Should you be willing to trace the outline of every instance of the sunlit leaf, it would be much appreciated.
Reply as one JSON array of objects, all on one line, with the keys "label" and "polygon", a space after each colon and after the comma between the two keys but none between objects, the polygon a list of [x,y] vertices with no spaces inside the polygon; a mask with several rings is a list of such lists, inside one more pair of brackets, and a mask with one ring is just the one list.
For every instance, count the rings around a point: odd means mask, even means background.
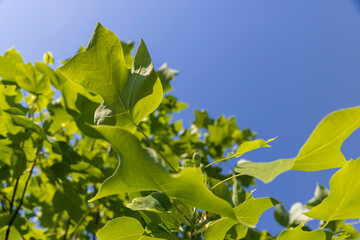
[{"label": "sunlit leaf", "polygon": [[358,204],[360,200],[359,192],[360,190],[360,181],[358,181],[360,178],[360,160],[349,160],[345,166],[334,174],[330,180],[330,192],[328,197],[323,200],[320,204],[312,208],[309,212],[305,213],[308,216],[314,218],[323,220],[327,222],[334,220],[351,219],[360,218],[360,205]]},{"label": "sunlit leaf", "polygon": [[139,142],[133,135],[126,131],[115,127],[99,126],[94,128],[102,134],[112,145],[119,153],[120,160],[119,165],[114,174],[105,181],[92,201],[107,196],[127,192],[147,191],[148,190],[161,191],[170,197],[178,199],[192,206],[235,219],[235,215],[230,204],[212,194],[206,187],[203,180],[203,174],[199,168],[186,168],[177,174],[171,174],[167,172],[153,153],[147,150],[142,148]]},{"label": "sunlit leaf", "polygon": [[155,110],[160,103],[162,98],[162,88],[160,80],[157,76],[150,57],[144,42],[142,41],[136,54],[133,65],[131,70],[127,68],[121,43],[114,33],[111,32],[100,24],[98,24],[86,50],[86,52],[77,54],[64,65],[60,70],[68,79],[83,86],[87,90],[101,95],[104,101],[97,109],[95,113],[95,122],[98,124],[117,125],[132,132],[136,129],[136,124],[138,124],[148,115]]}]

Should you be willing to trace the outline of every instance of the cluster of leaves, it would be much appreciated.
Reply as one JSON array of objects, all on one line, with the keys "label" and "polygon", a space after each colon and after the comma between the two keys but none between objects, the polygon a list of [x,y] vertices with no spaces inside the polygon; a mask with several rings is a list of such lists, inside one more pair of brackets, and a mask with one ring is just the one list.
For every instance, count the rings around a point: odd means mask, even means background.
[{"label": "cluster of leaves", "polygon": [[[145,44],[142,40],[134,58],[131,54],[134,44],[121,42],[112,32],[98,24],[86,49],[82,47],[74,57],[63,62],[63,66],[56,70],[52,70],[53,59],[50,53],[45,53],[43,62],[25,64],[18,52],[12,49],[0,57],[0,219],[0,239],[154,239],[204,239],[209,240],[236,239],[259,240],[276,238],[265,231],[259,231],[255,226],[263,212],[275,206],[275,218],[285,229],[276,239],[357,239],[359,235],[352,225],[344,223],[344,219],[360,218],[358,172],[359,161],[346,161],[340,150],[341,144],[360,124],[360,108],[345,109],[331,114],[319,124],[296,158],[279,160],[268,163],[239,161],[231,173],[225,174],[217,164],[261,147],[269,147],[268,143],[273,140],[253,140],[256,134],[248,129],[239,130],[234,118],[211,119],[206,111],[195,111],[195,119],[189,129],[184,128],[181,121],[172,122],[172,115],[186,108],[186,104],[166,92],[172,90],[170,83],[178,72],[165,64],[155,71]],[[282,172],[290,170],[311,171],[342,167],[330,180],[330,192],[321,186],[317,187],[314,198],[305,205],[297,203],[288,211],[276,200],[270,197],[256,198],[244,189],[255,184],[254,178],[269,182]],[[322,220],[320,230],[313,231],[305,224],[311,218]]]}]

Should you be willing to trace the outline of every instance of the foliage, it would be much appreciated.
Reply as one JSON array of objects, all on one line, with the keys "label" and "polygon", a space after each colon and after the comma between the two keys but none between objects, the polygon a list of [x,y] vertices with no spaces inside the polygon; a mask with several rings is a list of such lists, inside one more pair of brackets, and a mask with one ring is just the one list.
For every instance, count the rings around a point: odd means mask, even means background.
[{"label": "foliage", "polygon": [[[131,54],[134,44],[121,42],[111,31],[98,24],[86,49],[82,47],[73,58],[63,61],[64,65],[55,70],[51,66],[55,60],[50,52],[45,53],[43,62],[25,63],[16,49],[11,49],[0,57],[0,154],[0,233],[1,239],[84,239],[126,239],[280,239],[357,239],[359,235],[355,228],[343,220],[360,218],[359,201],[359,160],[346,161],[340,150],[343,141],[360,126],[360,107],[341,110],[328,115],[316,128],[296,157],[267,163],[239,161],[230,174],[224,174],[218,164],[262,147],[271,147],[267,144],[273,140],[253,140],[256,134],[248,129],[239,129],[234,118],[221,116],[217,119],[211,119],[206,111],[195,111],[195,119],[189,128],[184,128],[181,121],[172,121],[172,115],[186,108],[186,104],[168,93],[172,88],[170,84],[178,72],[164,64],[156,72],[144,41],[142,40],[134,58]],[[330,180],[330,191],[318,184],[314,197],[305,205],[296,202],[288,212],[277,200],[270,197],[255,198],[245,189],[254,184],[254,177],[268,183],[281,173],[292,169],[302,171],[315,171],[342,167]],[[275,219],[286,229],[276,237],[255,227],[262,213],[275,206]],[[321,220],[320,225],[321,229],[313,230],[305,224],[312,218]]]}]

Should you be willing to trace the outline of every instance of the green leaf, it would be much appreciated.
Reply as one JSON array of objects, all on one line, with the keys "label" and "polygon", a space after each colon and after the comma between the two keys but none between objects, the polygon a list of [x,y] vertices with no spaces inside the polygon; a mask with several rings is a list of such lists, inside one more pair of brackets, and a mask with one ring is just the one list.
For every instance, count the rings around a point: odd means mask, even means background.
[{"label": "green leaf", "polygon": [[164,93],[172,90],[172,88],[170,85],[170,81],[175,79],[175,76],[178,75],[179,72],[176,70],[172,69],[168,67],[167,63],[164,63],[157,71],[157,73],[161,81],[163,87],[163,91]]},{"label": "green leaf", "polygon": [[326,169],[343,167],[346,162],[345,158],[340,150],[343,142],[360,126],[360,107],[354,107],[352,108],[343,109],[332,113],[327,116],[320,122],[304,145],[295,159],[294,165],[292,169],[304,171],[317,171]]},{"label": "green leaf", "polygon": [[312,208],[309,212],[305,213],[308,216],[314,218],[323,220],[327,222],[335,220],[360,218],[360,205],[358,204],[360,201],[360,194],[359,196],[360,188],[360,160],[349,160],[345,166],[334,174],[330,180],[330,192],[328,197],[323,200],[320,204]]},{"label": "green leaf", "polygon": [[240,160],[235,167],[234,170],[237,173],[242,173],[246,175],[252,176],[261,180],[266,183],[270,182],[276,177],[280,174],[287,171],[291,169],[293,165],[293,159],[281,159],[271,162],[256,162],[244,161]]},{"label": "green leaf", "polygon": [[306,240],[327,240],[326,232],[322,230],[310,231],[312,232],[307,231],[303,231],[301,225],[299,225],[299,226],[295,228],[290,230],[286,230],[282,231],[278,237],[277,236],[277,240]]},{"label": "green leaf", "polygon": [[[251,227],[255,227],[255,226],[263,212],[279,203],[278,201],[272,198],[264,197],[266,198],[260,198],[254,199],[250,194],[245,202],[234,208],[235,213],[238,220],[242,223],[246,225]],[[223,216],[223,218],[210,222],[206,230],[202,235],[207,240],[223,240],[226,234],[234,225],[238,224],[238,222],[233,220]]]},{"label": "green leaf", "polygon": [[118,151],[120,161],[115,173],[103,183],[97,194],[91,201],[107,196],[126,192],[149,191],[161,191],[169,197],[178,199],[189,205],[235,219],[235,215],[229,203],[217,197],[208,190],[204,183],[202,171],[198,168],[186,168],[177,174],[171,174],[165,170],[163,166],[156,157],[155,153],[147,149],[142,148],[140,142],[130,133],[117,127],[103,126],[93,127],[102,134],[112,145]]},{"label": "green leaf", "polygon": [[250,141],[245,142],[240,145],[236,152],[235,156],[238,157],[248,152],[252,151],[261,147],[272,147],[266,143],[268,143],[276,139],[277,138],[273,138],[266,141],[265,141],[261,139]]},{"label": "green leaf", "polygon": [[258,198],[254,199],[251,195],[245,202],[234,208],[235,213],[237,217],[241,222],[251,226],[255,226],[263,212],[276,205],[279,203],[276,199],[268,197]]},{"label": "green leaf", "polygon": [[307,202],[306,207],[314,207],[321,203],[329,194],[329,190],[321,185],[317,183],[316,188],[314,193],[314,197]]},{"label": "green leaf", "polygon": [[0,72],[0,76],[2,79],[2,81],[6,80],[15,83],[16,81],[16,76],[18,76],[23,75],[22,71],[18,69],[17,64],[24,64],[23,60],[19,52],[18,52],[13,48],[5,52],[4,56],[0,56],[0,67],[1,65]]},{"label": "green leaf", "polygon": [[301,224],[309,220],[309,217],[308,217],[303,214],[309,210],[301,203],[299,202],[295,202],[291,207],[289,211],[289,226],[296,226]]},{"label": "green leaf", "polygon": [[[20,240],[21,238],[21,236],[17,229],[13,226],[11,226],[9,236],[7,240]],[[0,238],[1,240],[5,239],[5,234],[7,230],[8,226],[6,226],[0,229]]]},{"label": "green leaf", "polygon": [[144,230],[140,222],[134,218],[128,217],[121,217],[113,219],[109,222],[101,229],[96,233],[98,240],[110,240],[108,239],[117,240],[136,240],[142,238],[142,236],[144,232]]},{"label": "green leaf", "polygon": [[275,208],[274,213],[274,217],[278,223],[285,227],[289,226],[290,217],[288,212],[282,204],[278,204]]},{"label": "green leaf", "polygon": [[349,224],[346,224],[342,226],[341,229],[346,232],[346,233],[350,235],[347,239],[350,240],[358,240],[360,236],[360,233],[354,228],[355,227]]},{"label": "green leaf", "polygon": [[166,195],[159,193],[155,192],[145,197],[138,197],[133,199],[131,203],[125,205],[127,207],[135,211],[143,210],[148,211],[160,212],[164,212],[168,211],[171,206],[171,202],[170,201]]},{"label": "green leaf", "polygon": [[248,232],[248,228],[245,226],[239,223],[240,224],[235,224],[226,234],[225,238],[226,240],[241,239],[246,236],[247,232]]},{"label": "green leaf", "polygon": [[100,24],[98,24],[88,45],[86,52],[77,54],[59,69],[68,79],[83,86],[87,90],[101,95],[104,101],[98,108],[95,113],[95,122],[99,124],[116,125],[126,129],[131,132],[135,131],[137,125],[147,116],[157,108],[161,101],[163,92],[160,80],[157,76],[150,57],[144,42],[142,41],[136,54],[133,65],[131,70],[127,68],[121,43],[114,33],[111,32]]},{"label": "green leaf", "polygon": [[231,154],[231,155],[227,157],[213,162],[204,167],[205,168],[209,167],[210,166],[219,162],[225,161],[232,158],[237,157],[239,157],[246,153],[262,147],[272,147],[266,143],[273,141],[277,138],[273,138],[266,141],[265,141],[261,139],[251,141],[247,141],[241,144],[238,148],[235,154]]},{"label": "green leaf", "polygon": [[53,65],[54,64],[54,60],[51,52],[47,51],[49,52],[46,52],[43,56],[43,62],[47,64]]},{"label": "green leaf", "polygon": [[50,80],[48,76],[44,75],[43,75],[30,63],[26,64],[17,64],[18,70],[22,71],[22,75],[18,76],[16,76],[16,81],[19,86],[27,91],[36,95],[45,94],[51,91],[50,86]]},{"label": "green leaf", "polygon": [[[205,239],[206,240],[222,240],[224,239],[226,234],[231,228],[232,227],[238,223],[232,219],[227,218],[225,219],[220,219],[210,222],[207,228],[202,234],[202,235]],[[243,224],[242,226],[243,226],[246,228]]]}]

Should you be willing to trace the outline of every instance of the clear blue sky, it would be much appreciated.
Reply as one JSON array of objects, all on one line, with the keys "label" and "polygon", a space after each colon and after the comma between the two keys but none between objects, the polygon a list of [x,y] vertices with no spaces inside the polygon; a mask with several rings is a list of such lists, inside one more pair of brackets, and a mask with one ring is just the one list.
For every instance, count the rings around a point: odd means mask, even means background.
[{"label": "clear blue sky", "polygon": [[[181,100],[189,104],[189,108],[178,116],[188,124],[193,118],[193,109],[207,109],[212,117],[236,115],[239,128],[249,127],[258,133],[258,137],[266,139],[278,136],[272,147],[246,155],[246,159],[254,161],[268,161],[295,156],[318,122],[327,114],[337,109],[359,105],[360,73],[360,0],[312,0],[300,1],[278,0],[229,0],[223,1],[195,0],[126,0],[120,1],[64,0],[60,1],[50,0],[0,0],[0,55],[13,46],[21,52],[26,61],[41,60],[44,52],[51,51],[57,61],[71,56],[82,44],[86,45],[98,20],[124,41],[135,40],[138,45],[141,38],[145,40],[156,68],[166,61],[173,68],[179,69],[181,73],[173,84],[175,89],[172,93]],[[317,182],[326,186],[333,170],[309,173],[291,171],[280,176],[267,186],[259,182],[254,196],[272,196],[283,202],[287,208],[297,201],[304,203],[311,198]],[[360,131],[346,141],[342,149],[347,158],[357,158],[360,154]],[[276,234],[281,228],[275,221],[270,210],[260,220],[259,227]],[[235,165],[235,160],[227,164],[228,169]]]}]

